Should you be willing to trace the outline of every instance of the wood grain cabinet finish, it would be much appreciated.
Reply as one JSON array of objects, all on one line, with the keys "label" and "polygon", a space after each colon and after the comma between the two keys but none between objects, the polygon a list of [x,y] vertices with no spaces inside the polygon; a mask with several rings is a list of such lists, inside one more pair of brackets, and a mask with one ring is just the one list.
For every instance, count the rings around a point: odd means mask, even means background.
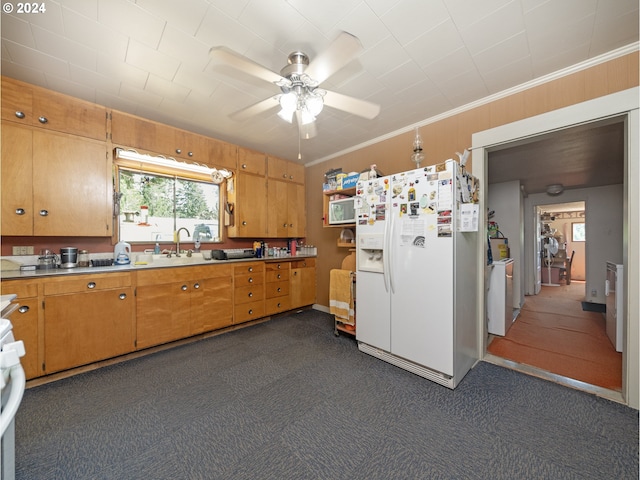
[{"label": "wood grain cabinet finish", "polygon": [[20,359],[27,379],[28,380],[42,375],[42,359],[40,355],[41,334],[39,326],[40,310],[40,302],[38,296],[39,282],[18,280],[1,282],[1,294],[16,294],[15,303],[19,304],[19,308],[8,317],[13,326],[14,339],[23,341],[25,348],[25,356]]},{"label": "wood grain cabinet finish", "polygon": [[305,259],[295,260],[291,262],[291,287],[290,296],[292,309],[310,305],[315,302],[316,288],[316,258],[307,258]]},{"label": "wood grain cabinet finish", "polygon": [[105,107],[11,79],[7,77],[2,77],[2,120],[45,129],[60,132],[106,141],[107,133],[107,112]]},{"label": "wood grain cabinet finish", "polygon": [[281,313],[290,309],[290,262],[267,262],[265,265],[265,315],[269,315]]},{"label": "wood grain cabinet finish", "polygon": [[232,270],[230,265],[212,266],[153,269],[137,272],[137,301],[136,305],[137,331],[137,348],[140,349],[173,341],[231,325],[233,321],[232,284]]},{"label": "wood grain cabinet finish", "polygon": [[260,318],[265,316],[264,278],[265,280],[264,266],[263,262],[244,262],[240,265],[234,266],[234,324],[242,323]]},{"label": "wood grain cabinet finish", "polygon": [[110,236],[110,166],[105,143],[86,138],[5,123],[2,129],[2,235],[47,236]]},{"label": "wood grain cabinet finish", "polygon": [[44,284],[44,373],[48,374],[96,362],[134,351],[135,329],[135,298],[130,273],[107,273],[102,274],[74,276],[74,278],[50,278]]}]

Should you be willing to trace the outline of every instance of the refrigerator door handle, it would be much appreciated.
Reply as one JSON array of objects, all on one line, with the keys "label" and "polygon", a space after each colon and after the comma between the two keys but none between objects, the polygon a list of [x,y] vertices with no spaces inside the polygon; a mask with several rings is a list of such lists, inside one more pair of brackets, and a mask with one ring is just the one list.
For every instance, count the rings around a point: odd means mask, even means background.
[{"label": "refrigerator door handle", "polygon": [[605,296],[609,296],[610,290],[610,283],[609,279],[606,279],[605,282]]},{"label": "refrigerator door handle", "polygon": [[385,247],[387,251],[387,255],[386,255],[388,267],[389,275],[389,282],[391,293],[395,293],[394,281],[394,277],[393,262],[391,257],[393,252],[393,244],[394,232],[395,220],[393,215],[390,215],[391,211],[387,211],[385,214],[387,218],[391,218],[385,223],[389,226],[388,231],[385,232],[387,236],[386,238],[387,244]]},{"label": "refrigerator door handle", "polygon": [[384,225],[383,250],[382,256],[383,264],[383,276],[385,288],[386,293],[390,291],[389,276],[389,254],[388,243],[389,233],[388,231],[389,227],[389,223],[387,220]]}]

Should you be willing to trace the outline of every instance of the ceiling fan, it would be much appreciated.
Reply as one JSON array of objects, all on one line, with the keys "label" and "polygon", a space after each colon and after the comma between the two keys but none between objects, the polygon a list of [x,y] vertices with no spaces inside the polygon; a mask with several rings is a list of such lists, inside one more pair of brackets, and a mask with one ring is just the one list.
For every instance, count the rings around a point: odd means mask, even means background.
[{"label": "ceiling fan", "polygon": [[327,49],[310,62],[309,57],[301,51],[295,51],[288,56],[288,63],[280,72],[276,73],[238,53],[221,46],[211,48],[210,55],[213,67],[226,66],[238,71],[251,75],[279,87],[280,93],[259,102],[232,114],[231,118],[241,121],[280,105],[278,116],[290,123],[296,119],[301,138],[310,138],[316,135],[315,120],[325,105],[343,111],[368,119],[376,118],[380,110],[379,105],[363,100],[320,88],[320,84],[354,59],[363,48],[357,37],[343,31],[330,45]]}]

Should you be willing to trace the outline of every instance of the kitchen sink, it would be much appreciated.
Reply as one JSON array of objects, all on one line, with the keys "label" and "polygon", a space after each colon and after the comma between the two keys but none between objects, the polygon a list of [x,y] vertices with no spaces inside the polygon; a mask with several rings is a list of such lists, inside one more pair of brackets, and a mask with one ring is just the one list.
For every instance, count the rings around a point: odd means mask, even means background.
[{"label": "kitchen sink", "polygon": [[170,258],[165,254],[137,254],[134,261],[133,266],[137,268],[170,266],[193,265],[201,264],[207,262],[201,253],[193,253],[189,258],[185,253],[178,257],[173,254]]}]

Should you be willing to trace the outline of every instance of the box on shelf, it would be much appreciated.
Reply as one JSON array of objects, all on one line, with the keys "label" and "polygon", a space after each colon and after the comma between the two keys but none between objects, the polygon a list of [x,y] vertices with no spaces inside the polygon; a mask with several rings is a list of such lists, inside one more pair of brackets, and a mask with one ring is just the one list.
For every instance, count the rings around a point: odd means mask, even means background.
[{"label": "box on shelf", "polygon": [[354,188],[356,185],[359,179],[359,174],[355,173],[357,174],[350,174],[345,178],[343,179],[342,184],[342,188],[345,189]]}]

